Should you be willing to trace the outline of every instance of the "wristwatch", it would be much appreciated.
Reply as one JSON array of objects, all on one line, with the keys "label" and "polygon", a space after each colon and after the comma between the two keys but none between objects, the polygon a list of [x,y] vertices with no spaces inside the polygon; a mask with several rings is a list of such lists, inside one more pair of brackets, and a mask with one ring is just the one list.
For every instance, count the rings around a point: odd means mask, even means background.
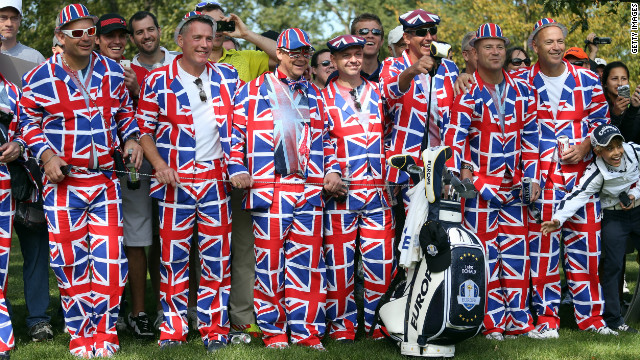
[{"label": "wristwatch", "polygon": [[135,142],[139,144],[140,138],[139,133],[135,133],[127,137],[124,141],[125,143],[130,140],[134,140]]},{"label": "wristwatch", "polygon": [[461,169],[465,169],[470,171],[473,172],[474,170],[473,166],[469,164],[464,163],[461,165]]}]

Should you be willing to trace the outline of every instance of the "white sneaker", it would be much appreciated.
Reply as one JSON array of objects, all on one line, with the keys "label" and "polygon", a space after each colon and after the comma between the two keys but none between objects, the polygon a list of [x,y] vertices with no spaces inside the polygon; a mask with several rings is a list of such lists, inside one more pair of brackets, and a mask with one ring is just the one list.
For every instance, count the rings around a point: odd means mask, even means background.
[{"label": "white sneaker", "polygon": [[187,311],[187,321],[190,327],[194,330],[198,330],[198,324],[197,307],[189,307]]},{"label": "white sneaker", "polygon": [[628,288],[626,280],[626,276],[624,277],[623,286],[623,294],[629,294],[630,292],[629,288]]},{"label": "white sneaker", "polygon": [[163,310],[158,310],[157,312],[157,316],[153,324],[154,328],[157,330],[159,330],[161,325],[163,321]]},{"label": "white sneaker", "polygon": [[602,335],[611,335],[618,336],[618,332],[617,332],[606,326],[604,326],[592,331]]},{"label": "white sneaker", "polygon": [[492,332],[494,333],[490,333],[485,336],[487,340],[491,340],[502,341],[504,340],[504,338],[503,334],[496,332]]},{"label": "white sneaker", "polygon": [[535,339],[557,339],[559,338],[559,334],[557,329],[555,329],[545,328],[544,330],[540,331],[537,330],[533,330],[528,333],[528,337]]},{"label": "white sneaker", "polygon": [[127,325],[124,317],[120,316],[118,316],[116,324],[116,327],[117,331],[124,331],[127,329]]}]

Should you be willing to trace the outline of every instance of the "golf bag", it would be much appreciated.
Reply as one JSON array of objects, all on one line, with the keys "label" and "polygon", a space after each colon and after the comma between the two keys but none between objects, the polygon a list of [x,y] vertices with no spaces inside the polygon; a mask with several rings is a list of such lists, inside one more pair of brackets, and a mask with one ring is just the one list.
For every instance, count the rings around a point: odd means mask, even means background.
[{"label": "golf bag", "polygon": [[[444,200],[437,196],[425,211],[429,213],[427,220],[421,227],[419,234],[421,259],[416,265],[408,268],[406,280],[394,279],[389,289],[380,302],[378,309],[379,318],[385,326],[388,336],[399,344],[403,355],[431,357],[454,357],[455,344],[474,336],[481,330],[485,309],[486,279],[487,266],[485,260],[483,245],[474,234],[462,227],[461,205],[458,201]],[[434,169],[424,169],[425,175],[417,187],[432,175],[434,184],[425,181],[426,192],[419,191],[431,201],[433,193],[440,194],[444,163],[451,152],[447,147],[426,150],[423,155],[425,165]]]}]

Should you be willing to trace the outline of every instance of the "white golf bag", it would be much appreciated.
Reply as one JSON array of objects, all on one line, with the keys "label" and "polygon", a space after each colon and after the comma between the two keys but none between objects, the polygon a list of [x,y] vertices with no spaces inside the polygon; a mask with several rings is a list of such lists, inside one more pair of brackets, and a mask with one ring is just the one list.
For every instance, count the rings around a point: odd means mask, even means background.
[{"label": "white golf bag", "polygon": [[[422,227],[429,225],[429,236],[424,236],[425,228],[420,232],[419,249],[409,247],[408,251],[420,254],[413,259],[420,259],[414,265],[408,266],[406,280],[400,281],[395,279],[378,306],[379,319],[383,323],[390,338],[397,342],[403,355],[430,357],[453,357],[455,352],[455,344],[474,336],[481,330],[485,309],[486,275],[487,268],[483,246],[476,236],[461,226],[462,216],[460,202],[438,199],[429,200],[426,207],[419,211],[431,214],[428,220]],[[449,267],[440,266],[437,271],[431,271],[437,267],[430,261],[437,252],[432,244],[436,243],[434,237],[438,237],[450,246],[450,263]],[[442,169],[450,150],[446,148],[448,152],[442,152],[437,160],[427,161],[425,154],[435,149],[426,150],[423,156],[425,164],[434,166],[434,169]],[[430,188],[433,184],[427,184],[427,198],[432,198],[434,190],[439,195],[441,186]],[[425,173],[432,172],[434,182],[441,182],[442,172],[425,169]],[[416,187],[429,178],[427,175]],[[420,189],[419,194],[425,195]]]}]

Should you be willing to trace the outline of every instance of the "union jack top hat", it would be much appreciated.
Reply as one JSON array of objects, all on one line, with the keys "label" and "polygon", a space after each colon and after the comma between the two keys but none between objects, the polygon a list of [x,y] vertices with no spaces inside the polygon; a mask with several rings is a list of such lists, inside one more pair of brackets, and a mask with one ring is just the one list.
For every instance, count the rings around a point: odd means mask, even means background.
[{"label": "union jack top hat", "polygon": [[474,46],[475,42],[478,40],[492,38],[503,40],[505,42],[505,46],[509,46],[510,40],[503,36],[502,30],[500,26],[496,24],[490,23],[481,24],[476,33],[476,37],[470,40],[469,43],[470,46]]},{"label": "union jack top hat", "polygon": [[538,32],[547,27],[551,26],[555,26],[561,29],[564,37],[566,37],[568,32],[566,27],[562,24],[557,22],[551,18],[543,18],[536,23],[532,32],[528,38],[527,44],[529,48],[533,48],[532,43],[534,38]]},{"label": "union jack top hat", "polygon": [[90,14],[88,10],[84,5],[80,4],[71,4],[63,8],[60,13],[58,19],[58,25],[55,30],[60,30],[64,26],[69,23],[74,21],[87,18],[93,20],[94,24],[97,23],[98,19],[97,17]]},{"label": "union jack top hat", "polygon": [[298,28],[290,28],[283,31],[279,36],[277,40],[277,48],[284,48],[288,50],[294,50],[303,47],[308,47],[315,50],[310,43],[309,36],[305,31]]},{"label": "union jack top hat", "polygon": [[216,32],[217,25],[214,19],[209,16],[202,13],[198,11],[189,11],[178,24],[174,33],[174,41],[177,45],[178,41],[178,36],[180,32],[185,25],[187,23],[197,18],[203,19],[211,23],[213,30],[214,36]]},{"label": "union jack top hat", "polygon": [[353,46],[364,47],[366,40],[360,36],[348,35],[342,35],[335,37],[327,42],[327,46],[332,54]]},{"label": "union jack top hat", "polygon": [[416,9],[408,12],[400,16],[399,20],[402,25],[404,30],[415,28],[430,24],[438,25],[440,22],[440,17],[437,15],[422,9]]}]

